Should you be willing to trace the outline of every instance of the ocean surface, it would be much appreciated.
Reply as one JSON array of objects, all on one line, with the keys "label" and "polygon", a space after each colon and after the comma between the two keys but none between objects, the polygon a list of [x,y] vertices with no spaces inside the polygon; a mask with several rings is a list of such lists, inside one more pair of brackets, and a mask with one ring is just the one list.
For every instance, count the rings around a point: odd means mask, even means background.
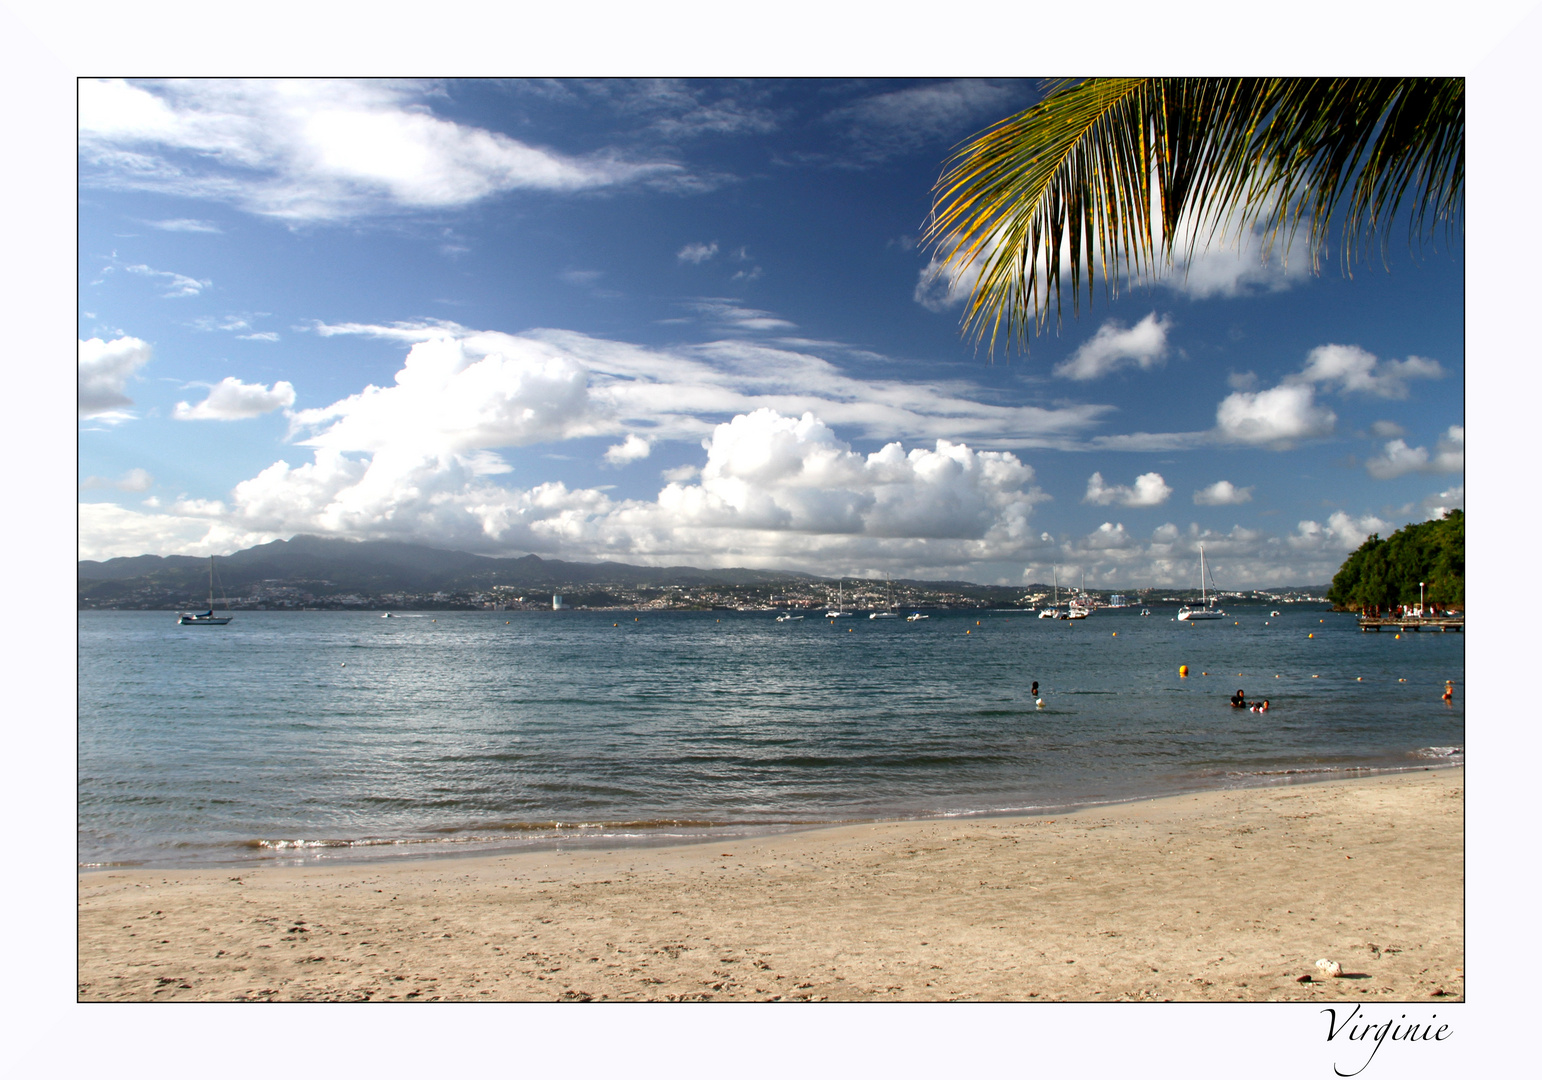
[{"label": "ocean surface", "polygon": [[[1223,623],[1176,623],[1176,605],[1100,611],[1082,622],[1049,621],[1015,612],[935,612],[925,621],[808,618],[779,624],[770,612],[427,612],[382,619],[380,612],[239,612],[228,627],[179,627],[173,612],[79,613],[78,860],[83,867],[287,863],[486,851],[524,846],[671,842],[686,837],[771,831],[841,821],[1064,810],[1070,807],[1214,788],[1274,784],[1461,763],[1464,740],[1464,634],[1360,634],[1352,617],[1297,603],[1279,609],[1239,605]],[[1237,688],[1272,705],[1261,715],[1228,707]],[[1458,684],[1452,705],[1440,699],[1447,678]]]}]

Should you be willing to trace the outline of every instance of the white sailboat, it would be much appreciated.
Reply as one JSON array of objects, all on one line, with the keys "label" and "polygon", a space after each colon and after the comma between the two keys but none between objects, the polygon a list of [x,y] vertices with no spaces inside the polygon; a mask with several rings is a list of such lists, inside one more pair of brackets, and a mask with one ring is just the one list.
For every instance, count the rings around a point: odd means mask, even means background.
[{"label": "white sailboat", "polygon": [[892,580],[887,573],[886,577],[888,596],[888,604],[885,610],[869,613],[869,620],[888,619],[897,619],[898,615],[894,608],[892,584]]},{"label": "white sailboat", "polygon": [[1181,607],[1177,616],[1178,621],[1191,621],[1218,620],[1227,617],[1225,612],[1214,608],[1214,600],[1208,596],[1206,589],[1207,572],[1203,545],[1201,543],[1200,550],[1201,599],[1204,606],[1200,608],[1192,608],[1187,605]]},{"label": "white sailboat", "polygon": [[209,563],[209,579],[208,610],[202,613],[186,612],[179,612],[178,625],[225,625],[232,621],[232,616],[219,617],[214,615],[213,603],[214,581],[214,557],[211,555]]},{"label": "white sailboat", "polygon": [[845,612],[843,608],[843,578],[838,581],[838,600],[836,608],[825,612],[825,617],[830,618],[851,617],[851,613]]},{"label": "white sailboat", "polygon": [[1058,597],[1058,567],[1054,567],[1054,600],[1052,605],[1040,611],[1038,617],[1042,619],[1068,619],[1067,613],[1060,608]]}]

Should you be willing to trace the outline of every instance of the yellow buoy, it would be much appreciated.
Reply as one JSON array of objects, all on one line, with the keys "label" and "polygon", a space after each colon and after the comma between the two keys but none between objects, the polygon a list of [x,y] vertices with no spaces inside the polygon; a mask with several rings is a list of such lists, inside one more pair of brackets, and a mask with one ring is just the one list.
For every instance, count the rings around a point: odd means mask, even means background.
[{"label": "yellow buoy", "polygon": [[1309,639],[1314,637],[1314,635],[1313,633],[1309,633],[1308,638],[1309,636]]},{"label": "yellow buoy", "polygon": [[966,629],[966,634],[970,634],[972,631]]},{"label": "yellow buoy", "polygon": [[1114,633],[1113,631],[1111,636],[1117,636],[1117,632],[1115,631]]},{"label": "yellow buoy", "polygon": [[1179,674],[1180,678],[1184,678],[1188,677],[1188,665],[1180,665],[1179,670]]},{"label": "yellow buoy", "polygon": [[976,623],[977,626],[981,625],[981,623],[978,619]]}]

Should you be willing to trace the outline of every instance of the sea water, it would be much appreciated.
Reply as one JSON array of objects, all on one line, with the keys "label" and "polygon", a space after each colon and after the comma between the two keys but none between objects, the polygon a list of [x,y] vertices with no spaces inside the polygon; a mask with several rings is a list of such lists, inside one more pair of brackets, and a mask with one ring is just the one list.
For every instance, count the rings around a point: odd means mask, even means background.
[{"label": "sea water", "polygon": [[[1241,605],[1223,622],[1179,623],[1174,608],[1103,610],[1082,621],[1043,620],[1019,612],[936,612],[923,621],[807,618],[778,624],[770,612],[420,612],[384,619],[379,612],[240,612],[227,627],[182,627],[171,612],[82,612],[79,617],[78,858],[83,867],[334,859],[492,850],[529,845],[643,843],[794,828],[829,822],[1014,812],[1035,813],[1175,793],[1451,765],[1462,761],[1464,634],[1360,632],[1353,618],[1299,603],[1281,611]],[[1272,705],[1266,714],[1230,708],[1236,689]],[[1452,704],[1441,700],[1447,678],[1458,686]]]}]

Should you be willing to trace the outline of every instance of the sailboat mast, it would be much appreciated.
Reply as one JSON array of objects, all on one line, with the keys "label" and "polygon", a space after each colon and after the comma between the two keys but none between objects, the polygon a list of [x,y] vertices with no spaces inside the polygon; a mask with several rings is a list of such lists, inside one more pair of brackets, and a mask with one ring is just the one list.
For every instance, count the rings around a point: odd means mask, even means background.
[{"label": "sailboat mast", "polygon": [[213,611],[213,588],[214,566],[214,558],[211,554],[209,564],[209,600],[208,607],[211,612]]}]

